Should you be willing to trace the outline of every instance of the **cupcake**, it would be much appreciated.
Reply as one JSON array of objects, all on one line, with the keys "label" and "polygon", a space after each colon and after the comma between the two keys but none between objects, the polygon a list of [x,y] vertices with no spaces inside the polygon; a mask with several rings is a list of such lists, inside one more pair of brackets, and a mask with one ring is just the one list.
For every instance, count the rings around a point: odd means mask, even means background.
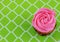
[{"label": "cupcake", "polygon": [[39,9],[36,13],[35,15],[34,13],[34,16],[32,20],[32,24],[34,28],[38,33],[43,35],[50,34],[54,29],[56,22],[55,16],[55,12],[53,10],[46,8],[43,8]]}]

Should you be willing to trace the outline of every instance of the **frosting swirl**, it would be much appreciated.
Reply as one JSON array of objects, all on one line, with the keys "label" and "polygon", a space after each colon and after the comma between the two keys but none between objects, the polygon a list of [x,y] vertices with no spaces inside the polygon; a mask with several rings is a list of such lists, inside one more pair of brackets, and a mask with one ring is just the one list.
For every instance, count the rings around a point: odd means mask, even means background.
[{"label": "frosting swirl", "polygon": [[42,8],[38,10],[34,16],[33,21],[32,19],[32,24],[36,30],[42,33],[47,33],[51,32],[54,28],[56,23],[55,16],[55,12],[52,10],[46,8]]}]

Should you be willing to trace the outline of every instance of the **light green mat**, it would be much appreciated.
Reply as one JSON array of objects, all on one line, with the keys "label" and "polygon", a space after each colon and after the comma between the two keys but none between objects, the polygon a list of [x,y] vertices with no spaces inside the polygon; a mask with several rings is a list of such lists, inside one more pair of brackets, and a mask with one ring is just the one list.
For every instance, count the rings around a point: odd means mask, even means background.
[{"label": "light green mat", "polygon": [[[39,0],[41,1],[37,0],[0,0],[0,42],[60,42],[60,0]],[[31,22],[34,14],[39,8],[40,8],[43,7],[53,9],[56,11],[56,20],[57,20],[55,29],[50,35],[46,36],[42,36],[40,35],[33,29],[32,24]]]}]

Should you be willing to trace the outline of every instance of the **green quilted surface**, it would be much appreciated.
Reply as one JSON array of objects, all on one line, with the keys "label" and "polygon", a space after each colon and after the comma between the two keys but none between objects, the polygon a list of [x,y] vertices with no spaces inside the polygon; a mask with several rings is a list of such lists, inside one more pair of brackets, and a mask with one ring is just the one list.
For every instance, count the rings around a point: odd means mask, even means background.
[{"label": "green quilted surface", "polygon": [[[60,0],[0,0],[0,42],[60,42]],[[32,23],[32,19],[35,12],[40,8],[43,7],[53,9],[56,11],[56,22],[57,20],[55,29],[50,35],[44,36],[39,35],[33,28],[32,25],[31,21]]]}]

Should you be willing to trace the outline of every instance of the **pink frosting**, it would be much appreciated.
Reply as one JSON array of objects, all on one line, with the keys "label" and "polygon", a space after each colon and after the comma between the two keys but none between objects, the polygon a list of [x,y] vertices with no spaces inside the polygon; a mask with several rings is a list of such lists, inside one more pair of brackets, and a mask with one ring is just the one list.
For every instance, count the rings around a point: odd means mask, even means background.
[{"label": "pink frosting", "polygon": [[46,8],[42,8],[38,10],[34,16],[33,21],[32,19],[32,24],[36,30],[43,33],[47,33],[53,30],[55,26],[56,21],[55,16],[55,12],[52,10]]}]

